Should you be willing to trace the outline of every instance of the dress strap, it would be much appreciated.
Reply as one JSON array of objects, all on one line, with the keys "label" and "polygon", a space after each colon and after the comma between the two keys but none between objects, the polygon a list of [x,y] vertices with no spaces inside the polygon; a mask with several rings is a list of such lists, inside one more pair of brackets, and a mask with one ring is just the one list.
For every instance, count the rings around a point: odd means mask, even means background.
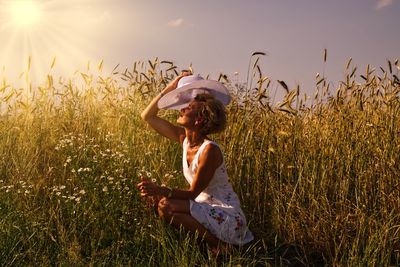
[{"label": "dress strap", "polygon": [[[183,143],[182,142],[183,153],[183,157],[182,158],[184,163],[186,160],[187,156],[187,152],[188,142],[186,137],[185,136]],[[184,164],[183,164],[184,166],[186,165]]]},{"label": "dress strap", "polygon": [[208,140],[204,140],[202,144],[201,145],[198,150],[197,155],[200,155],[203,151],[206,146],[210,141]]},{"label": "dress strap", "polygon": [[[212,144],[216,146],[220,149],[219,145],[215,142],[210,140],[205,140],[200,147],[196,155],[197,158],[199,158],[205,148],[208,144]],[[222,151],[221,152],[222,154]]]}]

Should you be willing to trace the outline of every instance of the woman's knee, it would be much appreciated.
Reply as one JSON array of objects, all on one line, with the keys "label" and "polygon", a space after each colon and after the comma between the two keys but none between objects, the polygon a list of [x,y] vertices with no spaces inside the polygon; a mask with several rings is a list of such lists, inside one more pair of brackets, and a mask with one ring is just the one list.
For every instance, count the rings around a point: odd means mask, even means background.
[{"label": "woman's knee", "polygon": [[160,217],[164,219],[171,219],[173,214],[171,207],[171,204],[168,198],[163,197],[158,203],[158,212]]}]

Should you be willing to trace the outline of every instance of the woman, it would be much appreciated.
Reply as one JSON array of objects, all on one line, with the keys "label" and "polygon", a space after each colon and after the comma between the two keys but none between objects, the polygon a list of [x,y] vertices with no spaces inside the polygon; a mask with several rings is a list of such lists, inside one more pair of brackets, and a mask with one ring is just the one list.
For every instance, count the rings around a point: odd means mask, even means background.
[{"label": "woman", "polygon": [[[226,252],[230,245],[242,245],[252,240],[253,236],[247,228],[244,214],[240,207],[240,203],[229,182],[221,150],[217,144],[209,139],[207,135],[222,131],[226,124],[226,116],[224,104],[229,103],[230,97],[228,92],[222,84],[216,81],[205,80],[198,76],[191,75],[187,72],[183,72],[164,89],[160,95],[156,96],[142,113],[141,117],[160,134],[172,140],[180,143],[183,147],[183,169],[184,175],[190,185],[189,189],[185,190],[160,186],[148,180],[143,180],[137,185],[143,197],[152,196],[162,198],[158,203],[158,212],[160,217],[178,228],[182,227],[186,230],[199,235],[210,246],[212,253]],[[170,109],[180,109],[180,115],[177,121],[179,127],[157,116],[159,109],[158,105]]]}]

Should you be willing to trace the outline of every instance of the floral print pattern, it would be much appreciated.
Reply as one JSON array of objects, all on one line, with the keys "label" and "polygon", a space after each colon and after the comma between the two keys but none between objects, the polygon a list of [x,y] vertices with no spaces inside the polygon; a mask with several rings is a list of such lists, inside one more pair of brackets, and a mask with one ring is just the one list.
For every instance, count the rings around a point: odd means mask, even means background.
[{"label": "floral print pattern", "polygon": [[218,224],[220,224],[225,221],[224,217],[224,213],[222,211],[218,211],[214,208],[212,208],[209,212],[209,216],[210,216],[215,220],[216,220]]},{"label": "floral print pattern", "polygon": [[235,230],[236,231],[240,230],[244,225],[243,221],[240,215],[236,215],[238,216],[235,216],[236,225]]},{"label": "floral print pattern", "polygon": [[225,195],[224,199],[225,199],[228,204],[230,202],[232,197],[232,193],[230,192],[226,195]]}]

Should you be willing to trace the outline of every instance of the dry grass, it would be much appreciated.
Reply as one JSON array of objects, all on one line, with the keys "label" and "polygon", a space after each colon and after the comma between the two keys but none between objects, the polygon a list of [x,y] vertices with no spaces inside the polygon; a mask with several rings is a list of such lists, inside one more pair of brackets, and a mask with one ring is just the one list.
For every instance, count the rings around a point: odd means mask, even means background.
[{"label": "dry grass", "polygon": [[[222,262],[211,261],[204,249],[194,244],[192,238],[161,224],[143,205],[134,186],[140,173],[172,186],[185,186],[180,170],[181,152],[179,147],[158,136],[144,125],[139,116],[146,103],[175,76],[178,68],[170,62],[156,60],[147,62],[136,62],[131,69],[122,70],[117,66],[109,76],[95,74],[96,70],[78,74],[70,80],[56,79],[49,75],[46,83],[36,88],[14,88],[4,81],[0,87],[1,106],[0,129],[0,230],[0,265],[24,265],[33,262],[43,265],[153,265],[172,266],[219,265],[288,265],[296,263],[313,264],[378,266],[398,265],[400,261],[400,114],[400,82],[398,78],[399,62],[388,62],[388,68],[377,71],[368,66],[365,74],[357,76],[356,68],[349,61],[347,77],[332,95],[326,77],[317,77],[317,90],[311,104],[305,105],[297,88],[290,90],[284,82],[279,82],[289,94],[277,107],[270,106],[268,94],[272,80],[262,75],[257,63],[249,64],[249,73],[253,70],[252,79],[244,86],[228,84],[237,95],[230,107],[230,125],[223,135],[213,137],[223,146],[232,182],[241,199],[251,227],[259,240],[251,246],[237,251]],[[173,119],[175,114],[163,111],[163,116]],[[221,74],[220,79],[229,82],[229,77]]]}]

